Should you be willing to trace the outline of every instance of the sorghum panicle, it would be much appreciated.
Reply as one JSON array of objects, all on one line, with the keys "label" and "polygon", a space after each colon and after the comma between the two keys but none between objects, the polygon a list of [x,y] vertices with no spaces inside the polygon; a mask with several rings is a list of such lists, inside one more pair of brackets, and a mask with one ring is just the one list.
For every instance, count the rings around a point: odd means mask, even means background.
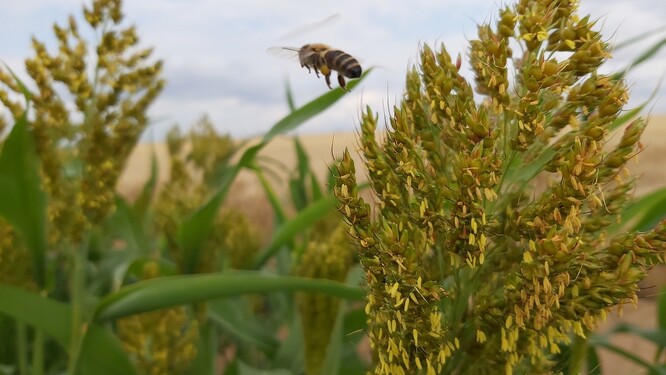
[{"label": "sorghum panicle", "polygon": [[[631,193],[634,179],[626,176],[624,165],[638,152],[638,140],[647,123],[639,118],[626,127],[618,144],[608,144],[615,121],[628,98],[624,81],[596,70],[610,55],[609,46],[594,29],[595,21],[577,16],[575,0],[520,0],[516,6],[501,9],[496,27],[478,26],[478,40],[472,40],[469,54],[479,100],[443,46],[436,51],[425,45],[421,49],[419,64],[407,72],[405,95],[393,111],[382,143],[375,140],[377,118],[369,107],[362,116],[360,145],[364,161],[377,204],[373,208],[359,197],[354,164],[347,150],[336,164],[339,174],[334,191],[357,244],[367,283],[368,334],[371,339],[377,374],[422,373],[537,373],[554,371],[552,359],[571,338],[570,332],[584,338],[613,307],[636,300],[637,283],[651,266],[664,260],[666,221],[647,233],[619,233],[613,229]],[[509,73],[509,61],[513,62],[513,73]]]},{"label": "sorghum panicle", "polygon": [[[99,223],[115,209],[115,184],[131,151],[148,122],[146,112],[165,83],[160,77],[162,62],[149,62],[150,49],[137,49],[138,41],[134,27],[121,26],[120,0],[94,0],[91,8],[84,11],[85,19],[98,35],[100,44],[94,47],[94,58],[90,58],[90,48],[79,32],[76,20],[71,16],[65,26],[54,25],[58,48],[57,53],[50,53],[44,44],[33,37],[32,44],[35,55],[25,61],[26,70],[34,84],[30,93],[33,109],[28,118],[40,160],[43,186],[49,197],[47,216],[50,223],[49,238],[51,245],[65,241],[77,243],[86,229]],[[9,92],[22,93],[10,74],[0,70],[0,100],[15,119],[21,116],[26,109],[10,97]]]},{"label": "sorghum panicle", "polygon": [[[140,373],[148,375],[179,374],[186,372],[197,353],[198,327],[198,322],[184,306],[170,308],[138,314],[122,318],[116,322],[118,335],[123,348],[130,356]],[[160,272],[158,263],[151,261],[144,264],[142,279],[150,279],[160,276]]]}]

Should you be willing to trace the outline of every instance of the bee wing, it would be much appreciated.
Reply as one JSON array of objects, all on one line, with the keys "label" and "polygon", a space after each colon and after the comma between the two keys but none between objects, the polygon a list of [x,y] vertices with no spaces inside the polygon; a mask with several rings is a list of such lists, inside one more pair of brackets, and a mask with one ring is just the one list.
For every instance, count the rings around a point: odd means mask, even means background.
[{"label": "bee wing", "polygon": [[298,58],[300,48],[291,47],[287,47],[275,46],[267,49],[267,52],[276,56],[286,58]]},{"label": "bee wing", "polygon": [[311,23],[300,27],[280,37],[277,41],[283,41],[305,33],[311,30],[319,28],[335,22],[340,18],[340,14],[337,13],[330,16],[323,20]]}]

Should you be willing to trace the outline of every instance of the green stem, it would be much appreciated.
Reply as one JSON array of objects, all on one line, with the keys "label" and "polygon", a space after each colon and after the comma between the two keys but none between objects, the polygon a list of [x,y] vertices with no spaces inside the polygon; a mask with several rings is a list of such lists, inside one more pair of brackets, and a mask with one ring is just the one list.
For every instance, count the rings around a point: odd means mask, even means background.
[{"label": "green stem", "polygon": [[664,347],[662,346],[658,346],[656,349],[655,354],[653,358],[653,363],[659,363],[659,361],[662,356],[664,349]]},{"label": "green stem", "polygon": [[19,374],[26,375],[28,372],[28,359],[27,326],[23,323],[18,321],[16,322],[17,338],[17,350],[19,370]]},{"label": "green stem", "polygon": [[42,330],[35,330],[35,336],[33,344],[32,370],[32,375],[44,375],[44,338]]},{"label": "green stem", "polygon": [[72,256],[73,262],[73,272],[70,287],[72,310],[71,340],[69,350],[68,374],[73,375],[76,373],[81,348],[84,335],[83,332],[83,312],[84,306],[83,301],[85,289],[85,281],[84,264],[87,257],[87,245],[88,241],[84,240],[78,250],[73,252]]}]

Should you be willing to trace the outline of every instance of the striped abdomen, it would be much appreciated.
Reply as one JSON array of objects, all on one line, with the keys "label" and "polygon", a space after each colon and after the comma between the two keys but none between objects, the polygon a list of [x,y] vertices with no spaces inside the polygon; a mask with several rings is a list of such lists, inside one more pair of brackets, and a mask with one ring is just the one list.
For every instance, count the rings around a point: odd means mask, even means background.
[{"label": "striped abdomen", "polygon": [[348,78],[356,78],[360,77],[362,73],[362,69],[358,61],[350,55],[340,50],[329,50],[325,52],[323,57],[328,66],[333,70],[337,71]]}]

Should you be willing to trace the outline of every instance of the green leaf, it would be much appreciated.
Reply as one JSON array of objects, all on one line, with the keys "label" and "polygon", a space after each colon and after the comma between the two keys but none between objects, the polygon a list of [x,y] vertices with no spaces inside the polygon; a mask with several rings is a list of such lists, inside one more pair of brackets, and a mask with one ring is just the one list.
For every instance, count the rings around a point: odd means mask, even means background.
[{"label": "green leaf", "polygon": [[658,314],[657,312],[658,320],[658,326],[660,330],[666,332],[666,287],[662,287],[661,292],[657,301],[658,303]]},{"label": "green leaf", "polygon": [[[331,90],[294,111],[273,126],[269,132],[264,135],[263,142],[265,143],[269,141],[277,135],[283,134],[295,129],[306,121],[322,112],[328,108],[344,96],[347,92],[339,88]],[[363,80],[373,69],[371,68],[364,72],[359,79],[351,81],[347,86],[350,91]]]},{"label": "green leaf", "polygon": [[317,292],[346,299],[361,300],[365,297],[365,292],[360,288],[333,281],[286,276],[279,276],[253,271],[238,271],[216,274],[182,275],[158,278],[142,281],[125,287],[116,292],[105,297],[100,302],[95,313],[95,322],[102,322],[138,313],[190,303],[254,293],[262,293],[282,291],[290,291]]},{"label": "green leaf", "polygon": [[282,246],[286,244],[297,235],[314,224],[318,220],[330,213],[335,206],[336,201],[334,197],[328,196],[316,202],[315,202],[300,212],[293,218],[284,224],[275,234],[271,242],[258,256],[254,264],[254,268],[258,269],[262,267],[264,263],[278,252]]},{"label": "green leaf", "polygon": [[219,208],[229,190],[230,183],[227,183],[205,204],[201,207],[191,216],[182,223],[178,230],[177,237],[177,241],[183,253],[183,273],[190,274],[195,272],[199,263],[201,249],[204,242],[211,230]]},{"label": "green leaf", "polygon": [[286,80],[285,83],[285,94],[289,110],[292,112],[296,110],[296,108],[292,90],[290,84],[288,80]]},{"label": "green leaf", "polygon": [[14,79],[16,83],[24,97],[24,99],[26,103],[26,113],[27,111],[28,105],[31,100],[31,94],[29,90],[25,85],[18,77],[10,68],[7,64],[3,62],[3,66],[4,65],[6,69]]},{"label": "green leaf", "polygon": [[285,210],[278,195],[275,191],[272,186],[264,175],[264,171],[258,167],[253,169],[272,207],[274,212],[277,225],[282,225],[286,221],[287,217]]},{"label": "green leaf", "polygon": [[648,230],[652,228],[662,219],[666,216],[666,188],[663,188],[643,196],[637,199],[632,203],[626,206],[621,215],[620,223],[612,228],[611,232],[615,231],[631,223],[630,230]]},{"label": "green leaf", "polygon": [[293,139],[297,163],[297,170],[298,172],[296,178],[292,178],[289,183],[292,200],[296,209],[299,211],[308,206],[307,183],[307,177],[311,172],[309,166],[309,158],[298,138],[294,137]]},{"label": "green leaf", "polygon": [[122,238],[131,252],[143,254],[148,254],[150,249],[150,240],[145,232],[141,218],[137,211],[130,206],[121,196],[116,196],[116,211],[110,219],[113,224],[113,228],[119,231]]},{"label": "green leaf", "polygon": [[289,189],[292,202],[297,211],[300,211],[307,207],[308,205],[307,189],[302,182],[302,180],[296,179],[290,179],[289,184]]},{"label": "green leaf", "polygon": [[660,26],[660,27],[653,29],[621,42],[614,46],[613,49],[615,51],[625,48],[633,44],[638,43],[652,36],[662,32],[662,31],[666,30],[666,26]]},{"label": "green leaf", "polygon": [[[65,304],[22,289],[7,285],[0,285],[0,311],[19,321],[23,322],[44,333],[52,338],[66,350],[70,348],[71,333],[72,311],[71,307]],[[79,357],[79,368],[83,374],[92,373],[106,375],[130,375],[137,373],[126,354],[121,349],[118,340],[109,332],[96,324],[90,324],[87,329]]]},{"label": "green leaf", "polygon": [[40,186],[39,165],[33,140],[29,132],[25,113],[16,123],[4,143],[0,157],[0,210],[0,214],[16,228],[26,243],[31,255],[35,282],[40,286],[44,286],[45,280],[46,223],[46,196]]},{"label": "green leaf", "polygon": [[248,365],[239,359],[236,358],[234,361],[225,372],[225,375],[294,375],[291,371],[284,369],[273,369],[269,370],[259,369],[252,367]]},{"label": "green leaf", "polygon": [[588,346],[587,354],[586,358],[587,364],[587,375],[602,375],[602,366],[596,350],[592,346]]},{"label": "green leaf", "polygon": [[256,347],[265,352],[270,356],[277,349],[279,344],[278,340],[274,337],[272,332],[266,330],[262,323],[253,315],[248,312],[249,308],[244,300],[236,298],[228,298],[226,299],[220,299],[209,302],[209,316],[213,321],[224,329],[224,331],[234,336],[239,340],[246,344]]},{"label": "green leaf", "polygon": [[214,325],[210,322],[201,327],[197,345],[197,355],[192,364],[189,373],[193,375],[213,375],[217,374],[216,369],[216,365],[218,346],[218,336]]},{"label": "green leaf", "polygon": [[142,218],[144,217],[149,208],[153,198],[156,189],[158,172],[158,168],[157,157],[154,148],[151,154],[151,161],[150,174],[149,178],[144,185],[142,189],[141,193],[134,203],[133,206],[134,211]]},{"label": "green leaf", "polygon": [[121,347],[120,342],[112,333],[98,325],[93,324],[89,326],[84,338],[79,359],[79,374],[119,375],[129,375],[138,374],[130,360]]},{"label": "green leaf", "polygon": [[297,167],[299,178],[304,184],[306,176],[311,172],[309,166],[309,157],[298,137],[293,137],[297,160]]},{"label": "green leaf", "polygon": [[624,77],[629,71],[633,69],[637,66],[648,60],[657,54],[664,45],[666,45],[666,38],[662,38],[657,42],[638,56],[634,58],[628,67],[619,72],[614,75],[615,78],[620,77]]},{"label": "green leaf", "polygon": [[347,309],[347,305],[346,301],[341,301],[339,305],[335,321],[333,323],[333,328],[329,342],[326,349],[326,356],[321,371],[322,375],[337,375],[341,366],[343,339],[344,319]]},{"label": "green leaf", "polygon": [[301,319],[299,312],[294,312],[290,321],[289,330],[288,335],[280,347],[273,363],[274,366],[280,368],[289,368],[293,374],[302,374],[305,372],[304,349],[304,342]]},{"label": "green leaf", "polygon": [[[71,333],[70,325],[71,319],[71,308],[65,304],[13,286],[7,285],[0,285],[0,311],[19,321],[23,322],[32,326],[37,329],[42,331],[55,340],[61,345],[66,348],[68,347]],[[44,319],[47,313],[48,319]]]}]

